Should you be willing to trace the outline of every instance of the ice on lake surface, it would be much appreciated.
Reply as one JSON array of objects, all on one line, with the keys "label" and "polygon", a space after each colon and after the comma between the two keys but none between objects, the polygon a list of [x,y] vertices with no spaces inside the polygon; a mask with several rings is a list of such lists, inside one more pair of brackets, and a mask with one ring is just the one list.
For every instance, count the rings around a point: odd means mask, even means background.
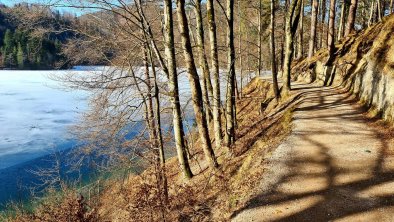
[{"label": "ice on lake surface", "polygon": [[[70,142],[70,138],[67,134],[69,127],[78,120],[78,114],[86,109],[86,92],[78,91],[67,91],[56,81],[49,78],[52,75],[61,75],[65,71],[10,71],[0,71],[0,169],[12,166],[44,155],[54,151],[54,149],[65,149]],[[73,71],[76,72],[84,72],[82,71]]]},{"label": "ice on lake surface", "polygon": [[[0,170],[50,153],[62,149],[67,149],[72,147],[72,139],[67,135],[68,127],[72,125],[78,121],[78,114],[84,111],[87,107],[87,93],[82,91],[68,91],[61,87],[59,82],[52,80],[49,76],[55,76],[64,74],[71,71],[15,71],[5,70],[0,72]],[[181,103],[187,104],[190,97],[190,87],[187,75],[184,70],[180,69],[179,84]],[[82,75],[88,74],[92,72],[102,72],[107,67],[95,66],[77,66],[72,70],[73,74]],[[221,96],[224,100],[226,87],[226,73],[222,71],[220,79],[221,83]],[[165,78],[162,80],[165,85],[167,80]]]}]

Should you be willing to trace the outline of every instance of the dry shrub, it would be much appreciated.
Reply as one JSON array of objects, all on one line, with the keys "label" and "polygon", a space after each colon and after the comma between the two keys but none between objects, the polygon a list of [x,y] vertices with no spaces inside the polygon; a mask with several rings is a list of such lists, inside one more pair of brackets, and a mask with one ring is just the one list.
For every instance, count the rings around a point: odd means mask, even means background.
[{"label": "dry shrub", "polygon": [[36,208],[33,212],[28,212],[19,208],[15,209],[15,213],[13,217],[9,217],[4,221],[13,222],[66,222],[70,221],[77,222],[89,222],[98,221],[98,218],[95,209],[91,209],[87,204],[83,196],[79,195],[74,191],[66,191],[63,193],[58,192],[54,190],[50,190],[46,197],[42,199]]}]

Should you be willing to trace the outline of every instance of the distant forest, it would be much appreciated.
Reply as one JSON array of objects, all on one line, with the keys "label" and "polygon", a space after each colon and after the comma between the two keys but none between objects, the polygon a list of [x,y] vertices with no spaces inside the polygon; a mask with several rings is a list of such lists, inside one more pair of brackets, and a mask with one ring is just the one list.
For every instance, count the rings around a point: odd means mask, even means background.
[{"label": "distant forest", "polygon": [[[10,7],[0,5],[0,68],[11,69],[65,69],[77,64],[64,53],[68,43],[77,39],[81,39],[83,35],[77,34],[76,27],[80,26],[80,19],[74,15],[68,14],[61,14],[60,12],[51,10],[43,6],[23,3]],[[91,64],[90,60],[86,59],[84,60],[78,60],[78,64]],[[98,64],[96,60],[93,64]]]}]

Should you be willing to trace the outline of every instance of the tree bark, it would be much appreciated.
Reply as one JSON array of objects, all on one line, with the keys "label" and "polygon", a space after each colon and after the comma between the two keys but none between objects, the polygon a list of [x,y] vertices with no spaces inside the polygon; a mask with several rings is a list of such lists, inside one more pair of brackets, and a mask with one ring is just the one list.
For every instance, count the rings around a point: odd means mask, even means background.
[{"label": "tree bark", "polygon": [[201,0],[196,0],[195,3],[196,24],[197,40],[199,56],[199,62],[200,68],[202,72],[202,89],[204,106],[205,110],[205,114],[207,117],[208,124],[211,120],[212,114],[210,107],[210,102],[209,98],[213,98],[212,86],[210,76],[209,68],[206,55],[205,52],[205,46],[204,44],[205,40],[203,26],[201,7]]},{"label": "tree bark", "polygon": [[226,126],[225,143],[228,148],[234,143],[235,139],[235,125],[236,123],[235,116],[235,59],[234,33],[234,0],[227,0],[226,10],[227,20],[227,45],[228,51],[227,60],[227,66],[228,78],[226,98]]},{"label": "tree bark", "polygon": [[335,24],[336,6],[336,0],[330,0],[330,8],[329,21],[328,36],[327,45],[328,43],[329,52],[330,56],[332,54],[335,46],[334,47],[334,42],[335,36],[334,38],[335,32]]},{"label": "tree bark", "polygon": [[302,0],[302,3],[300,15],[300,23],[298,33],[298,46],[297,59],[301,59],[303,56],[304,52],[303,48],[303,44],[304,38],[303,39],[304,25],[304,0]]},{"label": "tree bark", "polygon": [[184,177],[189,179],[193,176],[187,158],[186,146],[185,146],[183,126],[179,97],[178,80],[176,68],[175,50],[174,43],[173,21],[172,14],[172,0],[164,0],[164,22],[165,44],[165,52],[167,63],[169,78],[168,86],[170,91],[173,114],[174,135],[176,147],[178,158]]},{"label": "tree bark", "polygon": [[284,85],[283,87],[285,96],[291,89],[291,64],[294,51],[293,52],[293,47],[294,41],[293,43],[294,36],[296,32],[299,20],[302,1],[300,0],[293,0],[289,9],[286,22],[286,41],[284,65]]},{"label": "tree bark", "polygon": [[257,72],[258,76],[261,76],[261,72],[262,58],[262,0],[259,0],[259,4],[258,23],[258,68]]},{"label": "tree bark", "polygon": [[189,33],[188,23],[186,15],[185,6],[185,0],[176,0],[177,10],[177,15],[180,34],[181,38],[185,64],[187,69],[191,89],[193,105],[197,126],[199,132],[201,144],[203,150],[205,154],[206,159],[210,164],[211,168],[217,168],[218,164],[211,144],[206,117],[204,111],[204,107],[200,82],[196,67],[194,62],[194,58],[191,45]]},{"label": "tree bark", "polygon": [[278,87],[277,72],[276,60],[275,51],[275,9],[276,11],[275,4],[275,0],[271,0],[271,27],[270,38],[271,58],[271,69],[273,80],[273,85],[275,96],[277,100],[280,98],[279,85]]},{"label": "tree bark", "polygon": [[354,31],[354,27],[356,15],[357,9],[358,0],[351,0],[351,4],[349,9],[349,13],[347,22],[347,26],[345,32],[345,36],[347,36]]},{"label": "tree bark", "polygon": [[335,66],[333,69],[332,66],[332,61],[334,57],[334,51],[335,47],[334,43],[335,25],[336,4],[336,0],[330,0],[330,8],[329,21],[328,36],[328,40],[327,44],[328,44],[329,55],[327,61],[326,60],[325,65],[324,76],[325,74],[324,86],[327,86],[329,83],[329,81],[332,76],[334,71],[335,71]]},{"label": "tree bark", "polygon": [[316,42],[316,29],[317,21],[318,13],[317,15],[318,7],[318,0],[313,0],[312,7],[311,24],[311,32],[310,36],[309,45],[308,58],[311,58],[313,55],[315,50]]},{"label": "tree bark", "polygon": [[340,17],[340,21],[338,31],[338,41],[342,39],[344,34],[345,26],[345,13],[347,8],[346,4],[347,6],[346,0],[342,0],[341,12]]},{"label": "tree bark", "polygon": [[376,0],[377,4],[378,19],[378,21],[382,21],[382,14],[385,12],[382,12],[382,7],[381,0]]},{"label": "tree bark", "polygon": [[290,0],[285,0],[285,3],[283,13],[284,14],[283,19],[283,33],[281,41],[281,50],[280,59],[282,75],[283,75],[284,69],[284,60],[285,54],[284,56],[285,51],[284,46],[285,48],[285,40],[286,26],[286,22],[287,16],[286,16],[288,11]]},{"label": "tree bark", "polygon": [[373,23],[373,18],[375,10],[375,1],[372,1],[370,9],[370,14],[368,22],[368,27],[370,27]]},{"label": "tree bark", "polygon": [[326,10],[327,12],[326,7],[326,0],[321,0],[322,7],[321,12],[321,22],[320,39],[320,48],[324,48],[327,47],[326,42],[325,40],[324,42],[324,32],[325,26]]},{"label": "tree bark", "polygon": [[157,81],[157,75],[156,68],[153,62],[153,57],[152,50],[148,46],[149,51],[149,55],[150,63],[152,68],[153,80],[153,88],[154,90],[153,95],[155,108],[154,109],[154,117],[156,120],[156,127],[157,143],[159,151],[159,157],[161,165],[161,175],[165,203],[168,203],[169,199],[168,198],[168,187],[165,162],[166,162],[164,150],[162,131],[161,120],[160,108],[160,104],[159,89]]},{"label": "tree bark", "polygon": [[207,13],[209,32],[210,43],[211,65],[213,77],[213,100],[212,104],[213,112],[214,130],[215,136],[215,141],[216,147],[220,147],[222,142],[222,136],[221,115],[220,111],[221,103],[220,91],[219,72],[218,46],[217,39],[216,30],[215,11],[214,7],[213,0],[207,0]]},{"label": "tree bark", "polygon": [[237,94],[237,98],[238,96],[242,97],[243,81],[243,59],[242,42],[242,36],[243,38],[242,32],[242,28],[243,22],[241,10],[241,0],[238,0],[238,6],[239,28],[239,45],[239,66],[240,74],[239,72],[240,78],[240,87],[239,94]]}]

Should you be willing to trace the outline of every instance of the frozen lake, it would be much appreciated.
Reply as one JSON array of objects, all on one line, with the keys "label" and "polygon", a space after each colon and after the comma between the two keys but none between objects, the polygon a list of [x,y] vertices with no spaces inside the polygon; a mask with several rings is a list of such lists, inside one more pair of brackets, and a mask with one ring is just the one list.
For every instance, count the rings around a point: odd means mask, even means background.
[{"label": "frozen lake", "polygon": [[0,71],[0,169],[12,166],[44,155],[54,151],[56,149],[65,149],[72,145],[72,141],[67,135],[67,128],[77,121],[79,113],[86,109],[86,92],[78,91],[65,91],[59,87],[59,83],[47,77],[50,75],[61,75],[65,71]]},{"label": "frozen lake", "polygon": [[[28,170],[34,166],[47,164],[48,154],[52,154],[56,151],[72,149],[76,142],[69,134],[69,128],[79,122],[80,114],[87,110],[88,98],[88,93],[84,91],[67,90],[58,82],[48,77],[66,74],[85,75],[91,75],[93,67],[78,67],[74,70],[70,71],[0,71],[0,209],[2,204],[17,197],[21,191],[20,185],[27,186],[36,180]],[[180,96],[182,105],[187,104],[190,98],[190,88],[187,74],[180,70],[179,81]],[[225,95],[226,80],[225,73],[221,73],[221,95],[223,99]],[[193,118],[191,106],[183,110],[191,115],[186,114],[188,120]],[[170,107],[168,99],[162,98],[163,106]],[[167,78],[160,78],[160,84],[167,85]],[[101,72],[103,67],[94,67],[93,72]]]},{"label": "frozen lake", "polygon": [[[73,140],[67,134],[68,127],[74,125],[78,120],[79,114],[87,109],[87,93],[83,91],[65,91],[64,87],[60,87],[60,83],[49,78],[52,75],[63,75],[66,71],[5,71],[0,71],[0,170],[45,155],[54,151],[71,148],[73,144]],[[179,85],[181,101],[185,105],[190,98],[190,89],[187,74],[181,71],[179,78]],[[78,75],[82,75],[91,73],[93,67],[78,67],[73,71],[67,71]],[[221,97],[225,98],[225,73],[221,73]],[[103,67],[96,67],[98,73]],[[164,78],[162,84],[167,84]]]}]

